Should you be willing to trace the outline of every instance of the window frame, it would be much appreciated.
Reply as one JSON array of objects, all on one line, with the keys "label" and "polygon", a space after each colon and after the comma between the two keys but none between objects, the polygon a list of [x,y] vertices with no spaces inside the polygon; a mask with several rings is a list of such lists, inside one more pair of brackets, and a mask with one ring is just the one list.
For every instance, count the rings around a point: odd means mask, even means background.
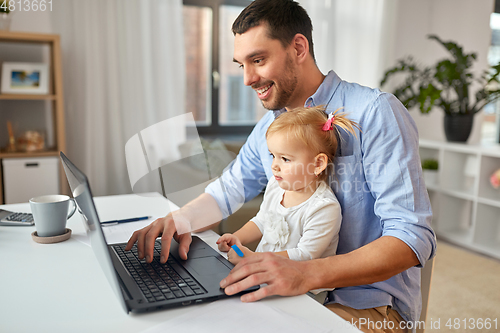
[{"label": "window frame", "polygon": [[218,88],[214,83],[214,73],[220,73],[219,54],[220,56],[220,43],[219,39],[220,31],[220,7],[223,5],[229,5],[247,7],[253,0],[183,0],[183,5],[202,7],[208,7],[212,9],[212,38],[211,71],[211,122],[209,126],[202,125],[196,126],[198,133],[203,136],[236,136],[249,135],[255,125],[221,125],[219,121],[219,101],[220,85]]}]

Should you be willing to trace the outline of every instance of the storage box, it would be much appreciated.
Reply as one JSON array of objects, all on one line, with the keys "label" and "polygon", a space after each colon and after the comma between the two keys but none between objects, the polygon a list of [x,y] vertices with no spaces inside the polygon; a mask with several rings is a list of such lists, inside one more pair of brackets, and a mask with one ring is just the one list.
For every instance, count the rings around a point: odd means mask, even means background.
[{"label": "storage box", "polygon": [[42,195],[55,194],[59,194],[59,159],[56,157],[40,157],[38,158],[10,158],[2,159],[4,187],[4,198],[6,204],[28,202],[31,198]]}]

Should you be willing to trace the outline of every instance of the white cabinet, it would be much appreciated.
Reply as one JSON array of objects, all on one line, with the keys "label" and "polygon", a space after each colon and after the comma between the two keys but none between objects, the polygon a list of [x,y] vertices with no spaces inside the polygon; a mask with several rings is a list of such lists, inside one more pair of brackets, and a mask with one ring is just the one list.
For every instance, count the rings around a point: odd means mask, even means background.
[{"label": "white cabinet", "polygon": [[420,140],[420,156],[422,160],[432,158],[439,160],[438,180],[436,184],[426,184],[431,201],[434,215],[433,220],[433,227],[439,237],[464,247],[475,250],[500,259],[500,189],[494,189],[489,180],[491,175],[500,168],[500,145],[489,146],[473,145],[422,140]]},{"label": "white cabinet", "polygon": [[6,204],[27,202],[33,197],[42,195],[59,194],[59,159],[56,157],[40,157],[38,158],[11,158],[2,160],[4,181],[4,188],[5,200]]}]

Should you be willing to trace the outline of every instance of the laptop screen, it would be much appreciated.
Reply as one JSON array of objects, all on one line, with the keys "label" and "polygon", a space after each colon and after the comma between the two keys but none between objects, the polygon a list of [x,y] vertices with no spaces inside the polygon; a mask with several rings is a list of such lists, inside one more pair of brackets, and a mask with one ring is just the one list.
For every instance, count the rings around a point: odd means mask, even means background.
[{"label": "laptop screen", "polygon": [[126,312],[128,312],[120,287],[116,271],[114,269],[108,247],[101,227],[99,218],[94,203],[87,177],[61,152],[60,155],[67,179],[78,208],[79,213],[82,217],[85,229],[93,250],[98,261],[112,288],[116,294]]}]

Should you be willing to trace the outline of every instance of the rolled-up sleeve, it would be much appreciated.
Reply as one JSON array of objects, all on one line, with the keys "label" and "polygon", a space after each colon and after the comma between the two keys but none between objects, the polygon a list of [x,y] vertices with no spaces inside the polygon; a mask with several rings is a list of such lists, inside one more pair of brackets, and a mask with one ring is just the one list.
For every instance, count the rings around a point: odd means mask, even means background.
[{"label": "rolled-up sleeve", "polygon": [[380,219],[382,230],[382,236],[390,236],[398,238],[407,244],[416,254],[421,266],[428,260],[434,256],[436,245],[435,235],[431,227],[432,213],[429,197],[422,179],[422,173],[418,150],[418,135],[416,127],[408,112],[400,102],[391,94],[382,93],[378,97],[370,110],[362,116],[363,131],[361,147],[363,154],[363,165],[366,179],[366,183],[375,199],[374,212]]}]

